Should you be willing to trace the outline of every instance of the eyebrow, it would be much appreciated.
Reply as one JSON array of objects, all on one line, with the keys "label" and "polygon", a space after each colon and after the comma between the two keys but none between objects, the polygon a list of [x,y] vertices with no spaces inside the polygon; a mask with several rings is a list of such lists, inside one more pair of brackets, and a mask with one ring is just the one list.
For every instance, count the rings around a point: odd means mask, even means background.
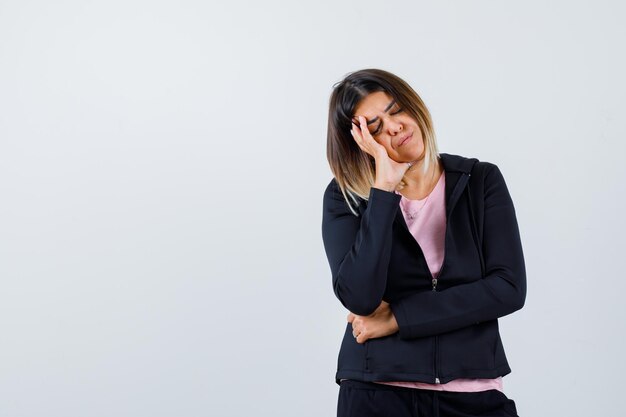
[{"label": "eyebrow", "polygon": [[[396,102],[395,98],[394,100],[391,101],[384,110],[385,113],[389,111],[391,108]],[[372,125],[370,124],[376,123],[376,120],[377,122],[379,118],[380,117],[376,116],[366,123],[368,125]]]}]

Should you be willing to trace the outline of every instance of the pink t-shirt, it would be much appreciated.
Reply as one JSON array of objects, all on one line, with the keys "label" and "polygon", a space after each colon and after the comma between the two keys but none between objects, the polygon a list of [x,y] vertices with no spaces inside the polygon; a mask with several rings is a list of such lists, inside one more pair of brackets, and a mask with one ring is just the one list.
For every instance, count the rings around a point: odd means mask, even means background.
[{"label": "pink t-shirt", "polygon": [[[421,200],[410,200],[402,196],[400,203],[400,207],[408,227],[411,233],[419,244],[424,254],[431,273],[434,278],[438,276],[443,262],[446,226],[445,201],[445,171],[440,177],[435,187],[429,195]],[[502,376],[494,379],[456,379],[444,384],[432,384],[419,382],[401,381],[377,382],[383,384],[415,388],[445,391],[468,392],[475,392],[493,389],[503,391],[502,382]]]}]

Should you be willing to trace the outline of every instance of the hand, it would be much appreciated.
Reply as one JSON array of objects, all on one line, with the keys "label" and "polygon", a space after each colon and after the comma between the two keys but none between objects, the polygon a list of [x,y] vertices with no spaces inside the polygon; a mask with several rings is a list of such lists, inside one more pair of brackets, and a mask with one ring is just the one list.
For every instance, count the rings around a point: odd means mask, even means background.
[{"label": "hand", "polygon": [[389,191],[394,191],[411,165],[405,162],[397,162],[390,158],[385,147],[376,141],[372,136],[367,127],[365,117],[358,115],[359,127],[353,122],[351,133],[359,148],[370,155],[375,158],[375,165],[376,177],[374,187]]},{"label": "hand", "polygon": [[377,309],[370,316],[362,316],[356,315],[350,312],[347,317],[348,322],[352,324],[353,334],[356,338],[357,343],[364,343],[367,339],[379,338],[396,333],[399,329],[397,322],[390,308],[388,303],[383,300]]}]

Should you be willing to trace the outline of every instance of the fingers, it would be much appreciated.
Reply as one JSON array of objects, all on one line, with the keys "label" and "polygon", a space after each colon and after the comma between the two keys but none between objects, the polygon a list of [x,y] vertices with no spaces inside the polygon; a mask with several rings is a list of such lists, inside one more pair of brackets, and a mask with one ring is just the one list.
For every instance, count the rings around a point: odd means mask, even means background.
[{"label": "fingers", "polygon": [[353,126],[351,130],[351,133],[361,150],[373,156],[374,157],[376,146],[380,145],[374,139],[368,130],[365,117],[361,116],[358,116],[358,123],[354,121],[352,122]]},{"label": "fingers", "polygon": [[356,339],[357,343],[363,343],[369,338],[368,334],[365,329],[365,324],[362,318],[357,318],[359,317],[351,312],[348,316],[348,320],[352,325],[352,336]]},{"label": "fingers", "polygon": [[368,337],[365,331],[361,328],[353,328],[353,332],[352,333],[353,337],[355,337],[357,343],[364,343],[368,338]]},{"label": "fingers", "polygon": [[351,133],[355,141],[359,147],[359,148],[365,152],[368,152],[364,145],[364,141],[360,132],[359,129],[355,123],[351,129]]},{"label": "fingers", "polygon": [[360,129],[360,121],[359,123],[358,119],[356,119],[351,121],[352,123],[352,129]]},{"label": "fingers", "polygon": [[377,143],[372,136],[367,126],[367,122],[364,116],[358,116],[358,117],[360,132],[359,132],[364,140],[367,142],[371,141]]},{"label": "fingers", "polygon": [[369,131],[367,127],[367,122],[364,116],[358,116],[358,118],[359,124],[363,133],[369,133]]}]

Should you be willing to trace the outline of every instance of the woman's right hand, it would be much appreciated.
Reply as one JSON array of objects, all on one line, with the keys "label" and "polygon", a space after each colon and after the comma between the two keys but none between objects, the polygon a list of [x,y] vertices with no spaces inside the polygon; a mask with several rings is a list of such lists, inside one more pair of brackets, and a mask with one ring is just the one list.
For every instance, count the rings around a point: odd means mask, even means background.
[{"label": "woman's right hand", "polygon": [[398,162],[390,158],[385,147],[376,141],[368,130],[365,117],[358,116],[360,126],[358,127],[354,123],[351,132],[353,137],[360,149],[372,156],[375,160],[375,169],[376,175],[374,187],[390,192],[394,191],[411,165],[405,162]]}]

